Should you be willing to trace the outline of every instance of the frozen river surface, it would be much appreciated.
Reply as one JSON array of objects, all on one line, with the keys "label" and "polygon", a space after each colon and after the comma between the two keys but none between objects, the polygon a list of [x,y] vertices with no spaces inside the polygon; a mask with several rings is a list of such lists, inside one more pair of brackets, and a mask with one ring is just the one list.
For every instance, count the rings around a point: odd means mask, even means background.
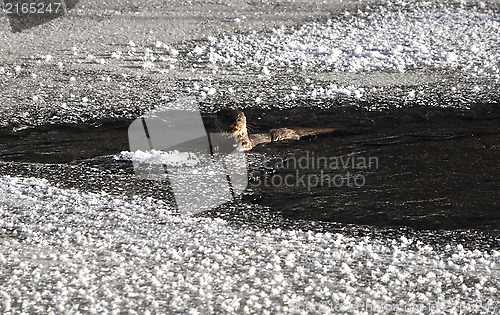
[{"label": "frozen river surface", "polygon": [[[67,17],[16,35],[1,29],[0,72],[0,312],[17,314],[106,313],[314,313],[431,313],[500,313],[499,168],[500,15],[497,2],[432,3],[348,2],[207,3],[199,1],[174,5],[142,0],[133,5],[115,1],[80,3]],[[378,157],[379,168],[359,171],[367,179],[364,187],[249,187],[236,202],[192,217],[178,215],[165,183],[139,179],[133,175],[126,131],[131,121],[149,110],[184,96],[197,96],[206,126],[213,128],[213,113],[222,107],[243,107],[255,133],[279,126],[336,127],[345,130],[342,134],[256,148],[248,157],[250,162],[315,156],[338,157]],[[276,168],[268,176],[285,176],[294,170]],[[250,171],[262,171],[262,164],[250,164]],[[315,168],[303,171],[309,176],[319,174]]]}]

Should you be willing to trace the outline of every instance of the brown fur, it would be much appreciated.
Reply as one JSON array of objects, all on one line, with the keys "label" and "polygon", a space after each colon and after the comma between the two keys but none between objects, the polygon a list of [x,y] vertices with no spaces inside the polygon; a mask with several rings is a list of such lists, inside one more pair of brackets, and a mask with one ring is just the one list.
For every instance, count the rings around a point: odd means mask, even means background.
[{"label": "brown fur", "polygon": [[243,151],[250,150],[258,144],[282,141],[287,140],[298,140],[302,137],[312,136],[320,134],[331,133],[338,130],[334,128],[307,128],[303,127],[281,128],[272,129],[266,134],[249,134],[247,128],[246,121],[246,117],[241,110],[234,110],[226,109],[218,112],[217,117],[216,126],[219,131],[226,133],[235,137],[241,142]]}]

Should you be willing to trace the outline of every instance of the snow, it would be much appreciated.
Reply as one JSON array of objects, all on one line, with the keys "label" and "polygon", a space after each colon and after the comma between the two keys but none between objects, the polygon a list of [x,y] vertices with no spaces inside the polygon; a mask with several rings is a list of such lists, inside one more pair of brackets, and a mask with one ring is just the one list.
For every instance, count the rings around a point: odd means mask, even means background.
[{"label": "snow", "polygon": [[310,71],[346,72],[357,72],[375,70],[395,70],[420,67],[445,68],[458,66],[465,72],[484,70],[498,77],[498,65],[497,61],[500,57],[500,18],[492,11],[463,8],[440,7],[427,3],[421,3],[405,8],[394,5],[394,9],[385,5],[366,9],[348,17],[324,23],[314,23],[306,24],[296,29],[274,28],[271,36],[266,32],[254,33],[213,38],[203,47],[196,46],[194,52],[204,60],[214,53],[222,57],[214,61],[222,66],[239,68],[248,71],[260,66],[270,70],[288,68],[297,68]]},{"label": "snow", "polygon": [[[473,250],[463,244],[422,242],[411,236],[353,236],[347,232],[325,233],[292,229],[237,227],[222,219],[181,216],[162,199],[124,194],[93,193],[60,187],[41,179],[3,175],[0,180],[0,313],[208,313],[397,313],[493,313],[498,310],[500,279],[500,251],[484,248]],[[74,113],[93,119],[108,117],[131,117],[159,103],[170,108],[191,109],[192,102],[166,103],[164,99],[176,99],[187,91],[216,102],[228,92],[233,96],[263,107],[275,101],[269,95],[278,94],[285,100],[347,97],[362,100],[385,88],[379,85],[367,87],[347,81],[328,82],[317,79],[322,74],[333,77],[358,73],[361,77],[378,72],[408,72],[413,69],[452,70],[467,76],[500,79],[500,17],[481,2],[479,8],[423,3],[407,5],[387,3],[354,11],[328,21],[298,23],[296,28],[277,27],[271,30],[231,32],[224,29],[186,46],[166,43],[150,36],[136,41],[124,39],[117,45],[103,45],[108,51],[97,51],[83,47],[72,47],[68,60],[62,60],[55,52],[40,54],[34,68],[8,64],[0,66],[1,82],[16,84],[25,71],[30,80],[39,78],[35,85],[52,87],[54,80],[45,80],[43,63],[57,65],[53,71],[70,71],[76,63],[108,70],[118,64],[117,77],[127,79],[101,98],[91,93],[115,82],[108,74],[99,72],[95,78],[86,73],[72,73],[65,80],[75,86],[64,103],[46,102],[58,115],[71,122],[84,120]],[[42,90],[28,91],[29,107],[12,106],[14,114],[7,108],[1,117],[4,124],[14,117],[23,123],[44,124],[42,104],[49,94]],[[197,163],[196,157],[176,153],[152,152],[120,152],[113,159],[155,164]],[[162,95],[168,88],[158,88],[151,82],[140,84],[139,97],[132,97],[129,77],[142,79],[143,72],[173,81],[188,77],[182,93]],[[419,99],[423,92],[417,83],[399,94],[406,100]],[[478,93],[487,90],[484,85],[464,83],[448,88],[458,94],[464,86],[471,92]],[[238,79],[226,86],[219,83],[216,74],[229,74]],[[112,97],[122,89],[127,90],[125,106]],[[248,22],[244,16],[228,19],[239,27]],[[110,99],[108,106],[118,111],[107,112],[98,100]],[[262,89],[253,94],[245,93],[256,85]],[[88,85],[90,81],[100,81],[98,87]],[[162,93],[146,93],[149,87]],[[131,68],[138,73],[124,72],[123,68]],[[76,85],[90,86],[79,91]]]},{"label": "snow", "polygon": [[180,152],[177,150],[167,152],[155,150],[154,149],[150,151],[141,151],[139,150],[134,152],[124,151],[114,156],[114,159],[119,160],[125,160],[142,163],[163,165],[164,164],[172,166],[194,166],[200,164],[200,157],[192,152]]},{"label": "snow", "polygon": [[132,196],[118,196],[105,193],[88,193],[57,187],[41,179],[4,176],[0,180],[0,243],[1,311],[58,313],[163,312],[195,312],[336,313],[340,311],[382,313],[397,311],[411,313],[419,311],[433,314],[472,311],[492,312],[498,300],[500,252],[493,250],[470,250],[461,245],[434,246],[408,237],[397,238],[350,236],[339,233],[323,233],[276,229],[260,230],[232,227],[225,220],[179,216],[161,200]]},{"label": "snow", "polygon": [[215,95],[216,93],[216,89],[212,87],[203,87],[202,90],[206,95],[211,96]]},{"label": "snow", "polygon": [[[70,53],[60,56],[56,51],[36,53],[19,74],[14,63],[1,66],[0,74],[7,93],[0,116],[1,125],[17,124],[38,125],[48,123],[69,123],[126,117],[134,118],[162,103],[161,96],[175,99],[189,94],[199,96],[209,111],[216,111],[223,103],[231,102],[243,108],[255,106],[280,109],[302,106],[325,108],[348,104],[370,110],[386,109],[387,99],[397,103],[394,107],[413,106],[434,106],[468,108],[473,103],[496,102],[500,76],[500,18],[493,9],[455,4],[442,5],[425,2],[409,3],[388,3],[369,6],[359,5],[359,11],[317,22],[301,21],[294,26],[253,29],[248,19],[240,18],[247,31],[221,28],[217,33],[203,35],[195,41],[168,43],[157,35],[132,40],[125,38],[94,48],[82,44],[77,47],[72,44],[66,48]],[[66,97],[68,80],[72,82],[72,91],[98,101],[84,108]],[[61,95],[49,103],[32,106],[31,95]],[[118,77],[115,83],[105,87],[92,83],[104,74]],[[24,86],[25,95],[14,97],[19,86]],[[37,78],[39,84],[26,83],[26,78]],[[130,94],[117,99],[117,90]],[[142,82],[145,78],[151,80],[145,89]],[[88,68],[85,72],[77,71],[79,67]],[[22,111],[30,113],[27,117],[21,116]],[[59,66],[47,69],[47,64]]]}]

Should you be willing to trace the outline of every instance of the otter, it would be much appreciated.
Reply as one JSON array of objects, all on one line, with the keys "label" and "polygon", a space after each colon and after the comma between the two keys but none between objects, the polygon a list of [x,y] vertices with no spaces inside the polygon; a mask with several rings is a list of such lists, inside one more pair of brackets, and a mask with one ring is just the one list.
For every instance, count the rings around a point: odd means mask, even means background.
[{"label": "otter", "polygon": [[281,128],[271,129],[268,133],[262,134],[248,134],[246,115],[241,110],[235,109],[225,109],[217,112],[216,127],[219,132],[231,135],[241,142],[241,150],[246,151],[250,150],[259,144],[275,142],[286,140],[298,140],[302,137],[330,133],[338,131],[336,128],[309,128],[301,127]]}]

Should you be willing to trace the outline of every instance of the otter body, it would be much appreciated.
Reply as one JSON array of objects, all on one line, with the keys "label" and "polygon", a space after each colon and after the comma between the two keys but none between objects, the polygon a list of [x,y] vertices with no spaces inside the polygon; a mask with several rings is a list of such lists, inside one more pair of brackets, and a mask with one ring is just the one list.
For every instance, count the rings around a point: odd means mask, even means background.
[{"label": "otter body", "polygon": [[218,112],[217,115],[216,126],[219,131],[234,136],[241,142],[242,150],[246,151],[250,150],[258,144],[276,142],[286,140],[298,140],[302,137],[335,132],[338,129],[332,128],[304,128],[300,127],[288,128],[281,128],[271,129],[268,133],[262,134],[249,134],[247,128],[246,117],[241,110],[236,110],[226,109]]}]

